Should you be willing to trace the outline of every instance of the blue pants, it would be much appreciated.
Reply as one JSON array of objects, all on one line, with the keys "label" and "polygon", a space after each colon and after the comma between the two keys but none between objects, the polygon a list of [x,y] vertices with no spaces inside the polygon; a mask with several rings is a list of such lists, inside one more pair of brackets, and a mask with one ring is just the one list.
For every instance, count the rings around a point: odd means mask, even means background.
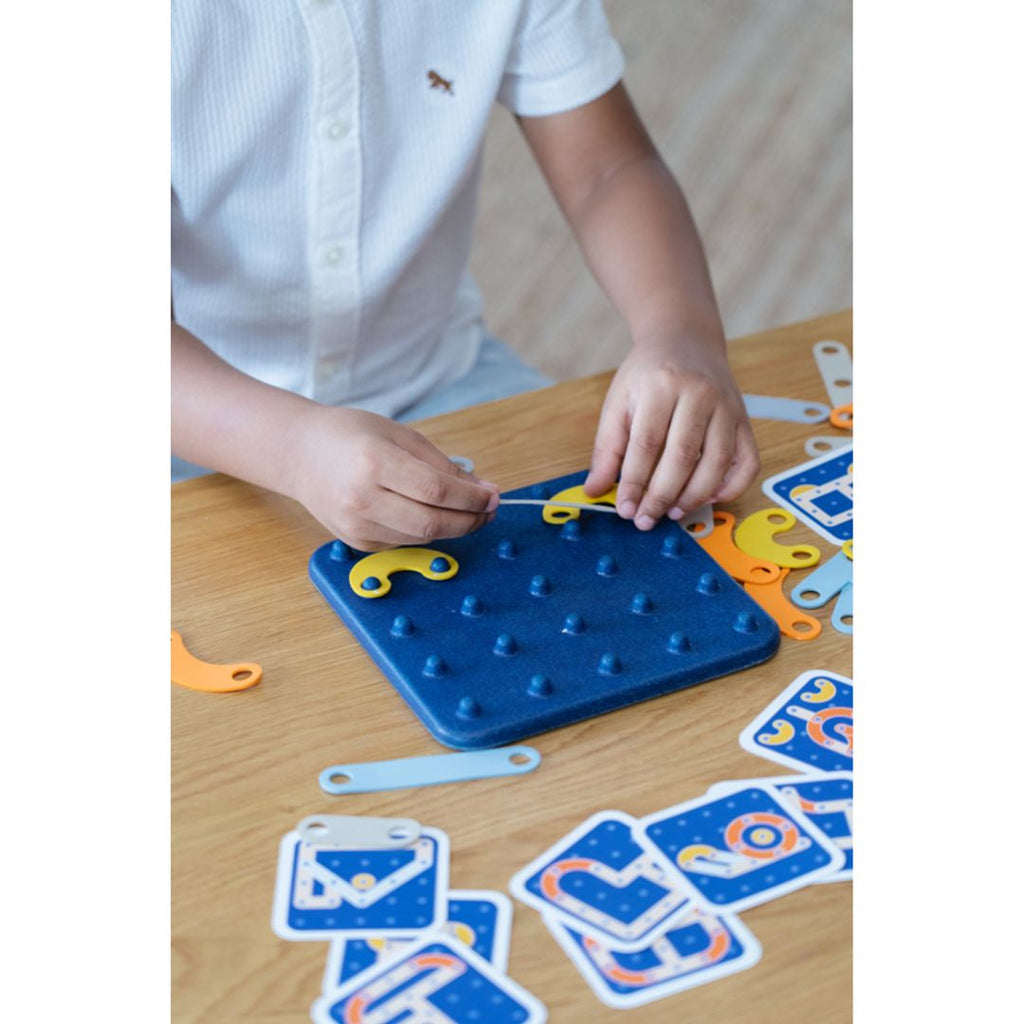
[{"label": "blue pants", "polygon": [[[485,336],[476,362],[467,374],[447,387],[426,397],[395,417],[400,423],[431,417],[473,405],[496,400],[547,386],[554,383],[537,370],[525,364],[509,346],[491,336]],[[172,483],[209,473],[209,470],[171,455]]]}]

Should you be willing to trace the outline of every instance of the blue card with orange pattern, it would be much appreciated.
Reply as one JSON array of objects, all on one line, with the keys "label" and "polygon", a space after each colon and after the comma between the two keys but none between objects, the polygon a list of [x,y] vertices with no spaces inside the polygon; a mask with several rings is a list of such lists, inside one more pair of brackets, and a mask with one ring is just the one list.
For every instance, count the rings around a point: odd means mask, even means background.
[{"label": "blue card with orange pattern", "polygon": [[718,913],[737,913],[807,885],[840,869],[845,861],[843,852],[799,810],[785,802],[773,787],[753,782],[723,796],[706,795],[639,819],[634,834],[638,842],[650,850],[672,880],[683,880],[699,892],[698,904]]},{"label": "blue card with orange pattern", "polygon": [[648,851],[636,843],[633,833],[637,819],[618,811],[603,811],[592,816],[518,872],[509,883],[510,891],[519,899],[571,929],[589,934],[608,946],[621,951],[639,951],[669,929],[685,910],[695,891],[685,879],[669,878]]},{"label": "blue card with orange pattern", "polygon": [[740,734],[740,745],[750,752],[801,771],[843,771],[853,769],[853,683],[851,679],[827,670],[816,669],[803,673],[783,690]]},{"label": "blue card with orange pattern", "polygon": [[642,950],[630,954],[614,950],[591,936],[569,929],[546,914],[543,921],[602,1003],[617,1009],[634,1008],[754,966],[761,958],[761,945],[739,918],[731,915],[712,915],[693,905],[676,926]]},{"label": "blue card with orange pattern", "polygon": [[542,1024],[547,1018],[546,1008],[530,993],[498,971],[461,941],[434,930],[396,954],[363,971],[338,988],[324,993],[313,1005],[310,1015],[315,1024],[351,1024],[371,1021],[375,1024],[410,1024],[415,1021],[460,1024],[475,1022],[491,1024]]}]

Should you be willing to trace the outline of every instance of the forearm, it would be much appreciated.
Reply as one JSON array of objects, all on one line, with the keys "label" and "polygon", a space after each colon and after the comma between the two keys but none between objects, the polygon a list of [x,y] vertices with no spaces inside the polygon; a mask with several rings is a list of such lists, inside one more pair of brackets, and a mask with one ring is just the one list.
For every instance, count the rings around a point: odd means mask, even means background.
[{"label": "forearm", "polygon": [[294,439],[302,421],[317,407],[312,401],[254,379],[227,364],[185,329],[172,322],[172,424],[172,451],[179,457],[293,497],[296,485],[292,478]]},{"label": "forearm", "polygon": [[722,326],[703,249],[683,193],[658,155],[652,151],[649,155],[627,161],[598,182],[578,206],[565,212],[593,273],[627,323],[635,343],[641,345],[672,337],[700,346],[705,351],[725,352]]},{"label": "forearm", "polygon": [[592,272],[628,325],[635,342],[643,347],[651,339],[672,338],[724,356],[722,327],[702,245],[682,191],[656,151],[622,84],[588,105],[555,116],[520,120],[520,125],[555,198],[574,233]]}]

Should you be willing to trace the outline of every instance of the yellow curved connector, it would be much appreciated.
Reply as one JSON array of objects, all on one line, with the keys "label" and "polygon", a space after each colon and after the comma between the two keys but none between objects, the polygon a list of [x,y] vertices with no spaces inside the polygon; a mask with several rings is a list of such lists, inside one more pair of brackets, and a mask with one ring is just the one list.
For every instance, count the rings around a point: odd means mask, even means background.
[{"label": "yellow curved connector", "polygon": [[608,491],[598,497],[592,497],[586,494],[582,484],[562,490],[547,500],[542,512],[543,521],[550,524],[562,524],[570,520],[579,519],[581,510],[577,508],[557,507],[558,500],[580,504],[610,504],[614,506],[617,494],[617,485],[613,485]]},{"label": "yellow curved connector", "polygon": [[849,539],[842,544],[841,549],[848,559],[853,560],[853,540]]},{"label": "yellow curved connector", "polygon": [[460,566],[451,556],[437,550],[417,547],[404,547],[374,553],[365,557],[355,564],[349,573],[349,584],[354,593],[364,598],[378,598],[386,595],[391,589],[390,574],[401,571],[414,571],[428,579],[438,581],[446,580],[456,575]]},{"label": "yellow curved connector", "polygon": [[760,510],[748,516],[735,528],[734,543],[740,550],[753,557],[769,561],[783,568],[805,568],[817,564],[821,556],[820,549],[810,544],[787,546],[777,543],[775,535],[791,530],[796,522],[795,515],[778,507]]}]

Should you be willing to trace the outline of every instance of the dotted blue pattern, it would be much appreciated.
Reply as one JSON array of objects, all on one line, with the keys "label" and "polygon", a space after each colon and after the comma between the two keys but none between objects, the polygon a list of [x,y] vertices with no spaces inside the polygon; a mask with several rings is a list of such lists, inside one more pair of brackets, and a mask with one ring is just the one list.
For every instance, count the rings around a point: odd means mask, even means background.
[{"label": "dotted blue pattern", "polygon": [[[853,761],[852,754],[843,752],[847,747],[841,728],[853,725],[853,687],[831,675],[821,673],[809,678],[794,694],[779,705],[771,705],[759,720],[760,727],[753,732],[752,744],[767,757],[800,768],[823,771],[838,771],[851,769]],[[814,740],[808,729],[809,723],[806,717],[792,713],[791,708],[796,708],[809,714],[824,713],[828,716],[822,725],[823,737],[837,742],[838,748],[832,749]],[[769,743],[760,737],[773,736],[779,731],[774,722],[784,722],[793,727],[793,737],[785,743]],[[818,697],[821,682],[835,686],[835,696],[824,702],[804,700],[804,696]]]},{"label": "dotted blue pattern", "polygon": [[[489,962],[493,963],[493,956],[495,947],[497,910],[491,901],[480,899],[448,899],[448,922],[466,924],[472,930],[474,938],[471,948]],[[354,975],[375,965],[380,958],[379,953],[368,942],[360,939],[351,939],[344,942],[337,977],[331,979],[334,987],[339,987]],[[392,942],[412,943],[413,939],[403,940],[399,939]]]},{"label": "dotted blue pattern", "polygon": [[[582,511],[581,518],[558,526],[543,522],[540,507],[501,506],[495,520],[472,535],[431,545],[459,561],[459,574],[447,581],[430,581],[414,572],[395,573],[390,594],[374,600],[355,595],[347,577],[358,555],[339,541],[325,544],[310,558],[311,579],[437,740],[456,749],[476,749],[505,744],[754,665],[774,655],[780,638],[775,622],[678,525],[666,520],[646,534],[614,515]],[[546,498],[585,479],[585,473],[575,473],[513,492],[509,496]]]},{"label": "dotted blue pattern", "polygon": [[[671,891],[669,885],[661,885],[641,876],[620,889],[584,871],[571,871],[562,876],[561,885],[565,891],[603,914],[628,925],[660,901]],[[574,842],[559,848],[556,854],[525,881],[525,888],[539,899],[553,906],[541,889],[541,879],[547,867],[559,861],[579,857],[597,861],[619,872],[645,853],[633,838],[630,826],[622,822],[610,820],[601,822]],[[589,933],[600,936],[603,930],[589,922],[584,922]],[[645,934],[654,934],[660,921],[652,924]],[[674,914],[680,910],[677,904],[669,913]],[[574,918],[570,910],[560,908]],[[643,934],[636,941],[642,941]]]},{"label": "dotted blue pattern", "polygon": [[[598,963],[585,946],[583,935],[571,929],[566,929],[567,934],[596,969],[603,985],[610,991],[618,995],[628,995],[670,984],[681,978],[690,978],[706,971],[720,971],[723,966],[743,956],[746,950],[741,940],[729,927],[726,920],[714,918],[729,935],[730,943],[728,950],[722,958],[709,965],[680,971],[667,978],[645,985],[630,984],[623,980],[609,978],[601,969]],[[699,924],[695,923],[668,931],[663,937],[680,956],[692,956],[708,949],[710,942],[707,930]],[[637,952],[627,953],[611,950],[607,951],[616,965],[630,972],[638,972],[658,967],[663,961],[651,947]]]},{"label": "dotted blue pattern", "polygon": [[[817,521],[817,517],[795,503],[790,496],[794,488],[805,485],[822,486],[846,476],[853,461],[852,449],[847,449],[811,468],[799,467],[790,475],[774,479],[770,486],[772,495],[781,505],[801,517],[806,517]],[[822,496],[812,506],[820,510],[824,519],[835,516],[853,507],[852,501],[844,495],[834,491]],[[819,529],[830,537],[837,545],[853,538],[853,517],[844,522],[833,526],[827,526],[822,522],[817,523]]]},{"label": "dotted blue pattern", "polygon": [[[482,1024],[519,1024],[529,1018],[529,1010],[512,994],[464,960],[467,969],[459,976],[427,997],[426,1002],[444,1013],[454,1022],[478,1022]],[[415,974],[403,984],[397,986],[383,998],[369,1003],[364,1010],[364,1014],[371,1014],[377,1006],[388,1001],[423,978],[431,970],[428,968]],[[331,1005],[328,1012],[331,1019],[344,1024],[346,1008],[361,988]],[[446,956],[458,956],[448,944],[430,943],[413,955],[420,956],[436,953]],[[406,962],[409,958],[401,958],[389,963],[385,971],[372,973],[368,981],[387,975]],[[397,1014],[386,1018],[388,1024],[412,1019],[407,1010],[400,1010]]]},{"label": "dotted blue pattern", "polygon": [[[804,800],[816,803],[853,799],[853,781],[849,778],[841,777],[833,779],[819,779],[803,782],[786,782],[785,787],[794,789]],[[819,813],[803,810],[803,814],[830,839],[834,841],[853,838],[849,819],[844,812]],[[850,871],[853,867],[853,847],[844,850],[845,862],[839,870]],[[776,783],[776,788],[782,788],[782,783]]]},{"label": "dotted blue pattern", "polygon": [[[690,880],[709,903],[723,911],[731,906],[777,889],[786,891],[802,878],[821,869],[831,861],[832,853],[793,819],[787,806],[763,789],[747,788],[717,799],[713,798],[681,811],[673,809],[666,817],[649,822],[644,828],[644,834],[686,878]],[[731,851],[725,835],[730,824],[743,816],[760,813],[777,815],[796,829],[798,837],[808,839],[807,849],[770,861],[765,861],[731,878],[712,875],[678,865],[677,856],[684,848],[696,845],[707,845],[719,851]],[[781,838],[782,830],[759,823],[743,827],[741,835],[748,848],[763,849],[775,846]]]},{"label": "dotted blue pattern", "polygon": [[[434,839],[423,835],[422,840],[430,843],[434,851],[430,864],[412,878],[369,906],[361,908],[343,900],[338,907],[323,909],[296,907],[293,902],[288,906],[287,924],[297,931],[335,930],[342,932],[350,930],[386,933],[390,930],[423,929],[434,924],[438,882],[438,847]],[[355,875],[366,874],[382,879],[400,869],[414,858],[412,852],[405,850],[336,850],[326,849],[315,852],[316,861],[350,884]],[[294,881],[302,848],[302,843],[297,840],[292,858],[292,876],[288,891],[294,894]],[[323,887],[314,883],[313,896],[323,893]]]}]

